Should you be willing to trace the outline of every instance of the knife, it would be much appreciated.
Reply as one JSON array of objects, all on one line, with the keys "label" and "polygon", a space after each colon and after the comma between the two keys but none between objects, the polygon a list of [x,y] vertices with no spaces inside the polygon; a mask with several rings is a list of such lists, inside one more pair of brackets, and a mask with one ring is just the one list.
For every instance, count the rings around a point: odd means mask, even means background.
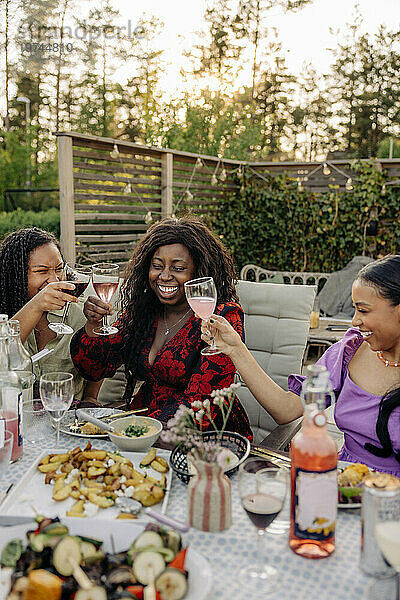
[{"label": "knife", "polygon": [[264,448],[255,446],[251,449],[251,453],[257,453],[257,455],[261,455],[267,457],[275,458],[288,463],[290,464],[291,463],[291,459],[287,456],[271,450]]},{"label": "knife", "polygon": [[24,516],[4,515],[0,515],[0,527],[6,527],[19,525],[31,523],[37,526],[34,516]]}]

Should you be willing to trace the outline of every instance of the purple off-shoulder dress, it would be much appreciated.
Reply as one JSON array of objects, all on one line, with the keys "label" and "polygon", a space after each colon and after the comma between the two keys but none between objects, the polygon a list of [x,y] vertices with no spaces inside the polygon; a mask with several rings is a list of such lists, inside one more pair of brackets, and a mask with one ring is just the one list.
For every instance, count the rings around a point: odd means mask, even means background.
[{"label": "purple off-shoulder dress", "polygon": [[[354,462],[362,462],[372,469],[389,473],[400,477],[400,464],[393,455],[387,458],[377,457],[365,449],[364,445],[367,441],[381,448],[379,440],[376,434],[376,425],[381,397],[369,393],[354,383],[349,376],[348,365],[363,341],[363,338],[358,329],[352,328],[347,331],[342,340],[331,346],[317,362],[327,368],[330,373],[330,381],[337,400],[334,410],[336,424],[344,434],[344,444],[339,455],[339,459]],[[400,407],[396,407],[389,417],[388,427],[389,433],[394,451],[399,452],[400,448]],[[298,375],[290,375],[288,381],[288,389],[299,396],[305,377]]]}]

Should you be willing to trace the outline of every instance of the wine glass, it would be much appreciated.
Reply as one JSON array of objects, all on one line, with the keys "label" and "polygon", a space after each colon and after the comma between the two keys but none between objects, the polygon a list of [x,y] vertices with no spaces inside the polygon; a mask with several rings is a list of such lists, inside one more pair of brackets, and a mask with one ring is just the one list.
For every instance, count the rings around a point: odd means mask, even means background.
[{"label": "wine glass", "polygon": [[239,575],[241,580],[252,592],[267,593],[275,592],[280,582],[277,569],[266,563],[263,554],[262,540],[266,529],[273,521],[281,510],[286,496],[288,483],[288,470],[277,466],[270,467],[271,462],[258,458],[249,458],[239,467],[239,487],[241,503],[248,516],[257,529],[257,564],[246,567],[241,570]]},{"label": "wine glass", "polygon": [[41,376],[39,388],[42,404],[49,414],[55,425],[57,438],[56,447],[59,447],[59,425],[60,421],[72,403],[74,395],[74,387],[73,376],[71,373],[59,372],[52,372]]},{"label": "wine glass", "polygon": [[[63,280],[72,282],[76,285],[74,290],[66,290],[67,293],[78,298],[85,291],[90,281],[91,275],[91,267],[78,265],[72,267],[66,263],[63,270]],[[75,331],[68,325],[65,322],[68,313],[70,302],[67,302],[64,308],[61,322],[57,323],[49,323],[48,327],[57,334],[71,334]]]},{"label": "wine glass", "polygon": [[[117,289],[119,284],[119,265],[107,263],[99,263],[92,266],[92,274],[93,286],[99,298],[105,302],[109,303]],[[107,315],[105,316],[101,327],[93,330],[94,333],[98,335],[110,335],[118,332],[118,328],[108,325]]]},{"label": "wine glass", "polygon": [[368,598],[375,600],[385,598],[385,600],[400,600],[400,486],[395,489],[386,491],[375,495],[373,503],[373,520],[376,540],[385,560],[396,572],[394,576],[375,580],[371,585],[368,592]]},{"label": "wine glass", "polygon": [[[195,314],[207,321],[214,312],[217,300],[217,292],[213,277],[203,277],[186,282],[184,285],[186,297],[189,305]],[[213,340],[212,345],[203,349],[200,354],[207,355],[212,355],[220,353],[220,350],[216,347],[215,340]]]}]

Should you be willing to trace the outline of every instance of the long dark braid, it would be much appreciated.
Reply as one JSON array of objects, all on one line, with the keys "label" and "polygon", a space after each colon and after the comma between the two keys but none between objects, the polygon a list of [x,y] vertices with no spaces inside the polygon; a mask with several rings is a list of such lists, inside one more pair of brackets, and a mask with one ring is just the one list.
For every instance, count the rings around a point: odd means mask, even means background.
[{"label": "long dark braid", "polygon": [[181,244],[187,248],[194,262],[194,277],[212,276],[216,285],[219,303],[230,301],[238,301],[235,285],[237,279],[232,259],[218,238],[199,220],[188,217],[178,219],[168,218],[151,226],[136,248],[125,274],[125,282],[122,289],[122,307],[124,318],[122,328],[125,368],[128,383],[125,393],[125,399],[131,397],[139,357],[144,341],[148,336],[156,317],[161,311],[162,305],[149,286],[149,269],[154,252],[163,245]]},{"label": "long dark braid", "polygon": [[48,244],[53,244],[60,250],[58,241],[53,234],[35,227],[29,228],[21,229],[6,236],[2,242],[0,248],[0,312],[7,314],[11,317],[23,307],[29,299],[27,290],[28,284],[28,272],[29,258],[32,251],[41,246]]}]

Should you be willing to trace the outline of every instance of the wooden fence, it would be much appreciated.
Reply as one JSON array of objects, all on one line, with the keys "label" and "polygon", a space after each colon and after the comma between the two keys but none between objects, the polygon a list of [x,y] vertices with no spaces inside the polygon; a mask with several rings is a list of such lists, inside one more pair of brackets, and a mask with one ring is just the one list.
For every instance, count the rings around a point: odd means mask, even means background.
[{"label": "wooden fence", "polygon": [[[154,148],[129,142],[69,132],[56,133],[58,138],[61,244],[65,259],[72,264],[76,262],[126,262],[129,258],[133,247],[148,228],[150,223],[163,217],[181,213],[189,210],[211,219],[219,209],[221,197],[239,189],[241,180],[237,176],[244,170],[247,176],[263,178],[268,174],[274,176],[285,172],[291,174],[302,185],[317,192],[327,191],[329,185],[335,185],[344,190],[348,178],[351,174],[349,161],[343,160],[328,161],[324,174],[324,163],[272,162],[252,162],[236,161],[160,148]],[[386,170],[390,178],[400,178],[400,159],[380,160],[377,166]]]}]

